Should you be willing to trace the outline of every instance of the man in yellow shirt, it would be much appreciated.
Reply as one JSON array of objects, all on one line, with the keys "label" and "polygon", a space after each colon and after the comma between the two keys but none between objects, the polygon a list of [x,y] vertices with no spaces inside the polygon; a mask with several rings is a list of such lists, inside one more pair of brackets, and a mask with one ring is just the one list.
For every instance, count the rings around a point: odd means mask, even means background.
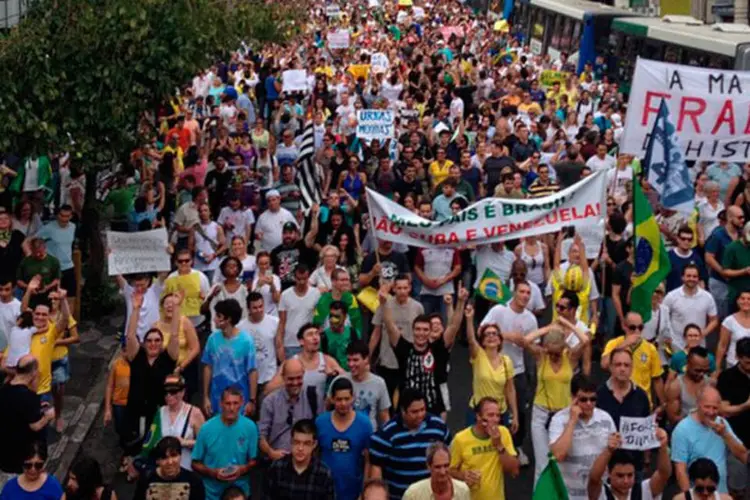
[{"label": "man in yellow shirt", "polygon": [[609,369],[610,358],[609,354],[618,347],[630,350],[633,357],[633,368],[631,379],[635,384],[646,392],[650,402],[654,406],[651,393],[652,384],[659,403],[665,402],[664,391],[664,386],[662,378],[663,370],[657,350],[655,346],[642,338],[642,334],[644,326],[642,318],[637,312],[629,312],[625,318],[626,335],[611,339],[606,345],[601,357],[601,366],[604,371]]},{"label": "man in yellow shirt", "polygon": [[451,445],[451,473],[453,477],[469,484],[472,500],[505,500],[504,475],[507,471],[513,477],[518,475],[520,466],[510,433],[507,427],[500,425],[501,414],[499,402],[491,397],[484,397],[475,405],[476,422],[473,426],[458,432]]}]

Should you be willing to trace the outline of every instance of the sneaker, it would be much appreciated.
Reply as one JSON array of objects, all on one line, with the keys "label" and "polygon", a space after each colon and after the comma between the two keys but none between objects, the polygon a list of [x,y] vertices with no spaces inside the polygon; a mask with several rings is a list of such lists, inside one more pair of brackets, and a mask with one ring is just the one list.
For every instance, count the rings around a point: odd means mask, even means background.
[{"label": "sneaker", "polygon": [[530,461],[528,457],[521,448],[518,451],[518,458],[520,466],[525,467],[529,465]]}]

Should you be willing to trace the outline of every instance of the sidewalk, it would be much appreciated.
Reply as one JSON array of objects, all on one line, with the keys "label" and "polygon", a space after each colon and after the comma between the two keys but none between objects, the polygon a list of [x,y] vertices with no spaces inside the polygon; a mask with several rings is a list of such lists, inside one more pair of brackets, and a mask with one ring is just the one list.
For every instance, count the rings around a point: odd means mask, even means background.
[{"label": "sidewalk", "polygon": [[[99,412],[103,399],[109,364],[119,345],[115,337],[118,329],[122,327],[122,316],[116,315],[95,322],[83,320],[78,326],[81,343],[70,348],[70,360],[71,378],[66,387],[65,403],[63,414],[65,425],[63,432],[59,435],[54,431],[53,426],[49,426],[49,456],[47,464],[47,471],[54,474],[59,480],[63,480]],[[0,472],[0,489],[10,477]]]}]

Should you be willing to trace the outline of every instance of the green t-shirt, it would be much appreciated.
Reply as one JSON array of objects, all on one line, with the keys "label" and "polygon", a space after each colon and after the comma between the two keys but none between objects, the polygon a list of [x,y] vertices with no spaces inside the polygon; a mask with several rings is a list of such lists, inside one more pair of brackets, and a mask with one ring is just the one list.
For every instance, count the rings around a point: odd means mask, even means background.
[{"label": "green t-shirt", "polygon": [[[746,246],[740,239],[732,242],[725,248],[722,260],[722,264],[725,269],[732,270],[740,270],[750,267],[750,247]],[[737,297],[741,292],[750,290],[750,276],[743,276],[738,278],[732,278],[727,280],[729,291],[728,298],[731,303],[735,301]]]},{"label": "green t-shirt", "polygon": [[[362,332],[362,320],[358,302],[351,292],[346,292],[342,294],[341,300],[347,307],[347,322],[358,332]],[[331,303],[335,302],[330,291],[321,296],[315,309],[312,322],[316,326],[327,326]]]},{"label": "green t-shirt", "polygon": [[342,333],[333,333],[330,328],[325,329],[321,341],[321,351],[333,357],[342,367],[348,371],[348,367],[346,350],[351,342],[360,338],[357,332],[353,330],[349,326],[345,326]]},{"label": "green t-shirt", "polygon": [[47,286],[55,280],[61,278],[61,272],[59,260],[48,253],[45,258],[41,260],[31,257],[26,257],[22,260],[17,273],[17,279],[18,279],[28,284],[31,279],[36,275],[40,275],[42,279],[42,285]]},{"label": "green t-shirt", "polygon": [[113,207],[114,217],[117,218],[127,218],[133,208],[137,187],[138,186],[132,185],[121,188],[118,188],[110,191],[105,199],[105,204]]}]

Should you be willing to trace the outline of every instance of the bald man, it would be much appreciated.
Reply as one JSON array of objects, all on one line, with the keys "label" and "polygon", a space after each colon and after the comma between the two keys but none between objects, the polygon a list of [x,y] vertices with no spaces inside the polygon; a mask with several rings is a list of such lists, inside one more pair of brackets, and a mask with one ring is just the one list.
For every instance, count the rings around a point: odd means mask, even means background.
[{"label": "bald man", "polygon": [[601,368],[605,371],[609,370],[610,358],[609,354],[617,348],[626,349],[632,353],[633,361],[631,379],[638,386],[645,391],[653,408],[657,402],[651,402],[651,390],[652,384],[659,402],[665,402],[663,377],[663,370],[656,346],[642,338],[644,324],[640,313],[630,311],[626,314],[624,323],[625,335],[610,340],[606,345],[601,357]]},{"label": "bald man", "polygon": [[293,424],[302,419],[314,419],[324,408],[315,408],[317,399],[314,393],[311,398],[303,388],[304,368],[300,360],[293,358],[284,362],[280,369],[280,374],[284,382],[284,386],[277,389],[266,396],[262,401],[260,417],[260,448],[271,460],[276,461],[288,454],[291,450],[291,431]]},{"label": "bald man", "polygon": [[696,410],[685,418],[676,426],[672,436],[672,453],[671,457],[674,464],[678,484],[682,492],[689,490],[690,484],[687,467],[698,458],[710,458],[716,465],[720,472],[719,493],[728,493],[727,482],[727,451],[745,465],[747,461],[747,450],[734,433],[726,419],[720,416],[721,396],[717,389],[708,384],[704,384],[698,392]]},{"label": "bald man", "polygon": [[33,441],[44,440],[44,431],[47,425],[56,418],[54,410],[49,404],[42,406],[40,398],[36,393],[39,373],[39,366],[37,361],[31,354],[21,357],[17,366],[17,371],[10,383],[0,387],[0,421],[0,440],[3,444],[3,451],[0,455],[0,470],[9,473],[21,473],[24,459],[23,452]]}]

